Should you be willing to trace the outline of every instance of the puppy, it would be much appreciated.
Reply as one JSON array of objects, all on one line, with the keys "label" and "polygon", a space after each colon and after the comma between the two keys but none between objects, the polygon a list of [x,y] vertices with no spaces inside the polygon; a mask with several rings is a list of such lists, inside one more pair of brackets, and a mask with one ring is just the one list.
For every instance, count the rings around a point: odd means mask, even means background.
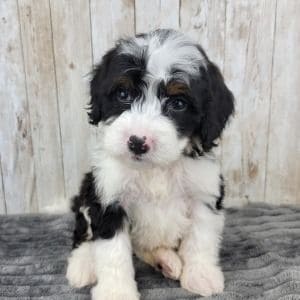
[{"label": "puppy", "polygon": [[91,124],[98,126],[97,134],[100,141],[92,152],[92,168],[83,180],[79,194],[73,198],[73,210],[76,215],[76,227],[74,233],[74,248],[68,261],[67,277],[71,286],[80,287],[93,284],[92,299],[110,300],[139,299],[132,260],[132,253],[161,272],[167,277],[180,281],[182,287],[194,293],[206,296],[222,292],[224,287],[224,277],[218,262],[224,219],[223,205],[224,185],[219,165],[210,151],[214,146],[234,108],[233,95],[226,86],[219,70],[210,60],[202,48],[181,33],[171,30],[157,30],[146,34],[140,34],[133,38],[119,40],[115,47],[106,53],[101,62],[94,70],[90,86],[91,97],[89,115]]}]

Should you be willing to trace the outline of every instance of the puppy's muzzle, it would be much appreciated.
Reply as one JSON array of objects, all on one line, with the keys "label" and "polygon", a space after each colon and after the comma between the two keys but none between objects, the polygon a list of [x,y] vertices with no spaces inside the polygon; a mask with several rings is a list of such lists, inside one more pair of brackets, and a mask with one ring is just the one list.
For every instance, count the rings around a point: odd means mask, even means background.
[{"label": "puppy's muzzle", "polygon": [[136,155],[140,155],[144,154],[149,151],[149,145],[148,145],[146,136],[141,137],[135,136],[137,135],[132,135],[131,137],[130,135],[128,142],[127,142],[129,150]]}]

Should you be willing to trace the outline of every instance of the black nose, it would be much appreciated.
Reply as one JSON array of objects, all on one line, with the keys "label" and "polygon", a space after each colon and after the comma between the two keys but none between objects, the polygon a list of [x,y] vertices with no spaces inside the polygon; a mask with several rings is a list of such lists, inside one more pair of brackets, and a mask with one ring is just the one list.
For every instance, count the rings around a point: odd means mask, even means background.
[{"label": "black nose", "polygon": [[128,143],[128,147],[130,151],[137,155],[140,155],[146,153],[149,149],[149,147],[146,142],[146,137],[143,137],[141,138],[135,135],[133,135],[129,137]]}]

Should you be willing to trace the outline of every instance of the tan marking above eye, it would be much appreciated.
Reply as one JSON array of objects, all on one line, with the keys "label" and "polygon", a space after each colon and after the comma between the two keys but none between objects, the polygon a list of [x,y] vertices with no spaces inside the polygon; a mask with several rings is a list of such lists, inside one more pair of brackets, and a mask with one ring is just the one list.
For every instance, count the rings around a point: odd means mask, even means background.
[{"label": "tan marking above eye", "polygon": [[122,76],[120,77],[115,81],[114,85],[116,86],[120,85],[123,86],[127,88],[133,88],[133,86],[134,86],[131,78],[126,76]]},{"label": "tan marking above eye", "polygon": [[185,83],[173,81],[173,82],[168,83],[166,87],[166,91],[167,95],[173,95],[188,94],[189,90],[188,86]]}]

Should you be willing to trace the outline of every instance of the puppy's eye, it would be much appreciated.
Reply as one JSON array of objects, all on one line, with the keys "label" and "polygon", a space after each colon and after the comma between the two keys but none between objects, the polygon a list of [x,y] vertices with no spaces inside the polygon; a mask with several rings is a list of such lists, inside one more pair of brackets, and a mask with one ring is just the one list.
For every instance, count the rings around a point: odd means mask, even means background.
[{"label": "puppy's eye", "polygon": [[174,98],[170,98],[167,105],[169,110],[178,111],[183,111],[187,109],[188,104],[185,98],[183,97],[172,97]]},{"label": "puppy's eye", "polygon": [[128,103],[132,102],[133,98],[133,97],[130,90],[126,88],[122,87],[119,87],[116,91],[115,93],[117,100],[121,102]]}]

